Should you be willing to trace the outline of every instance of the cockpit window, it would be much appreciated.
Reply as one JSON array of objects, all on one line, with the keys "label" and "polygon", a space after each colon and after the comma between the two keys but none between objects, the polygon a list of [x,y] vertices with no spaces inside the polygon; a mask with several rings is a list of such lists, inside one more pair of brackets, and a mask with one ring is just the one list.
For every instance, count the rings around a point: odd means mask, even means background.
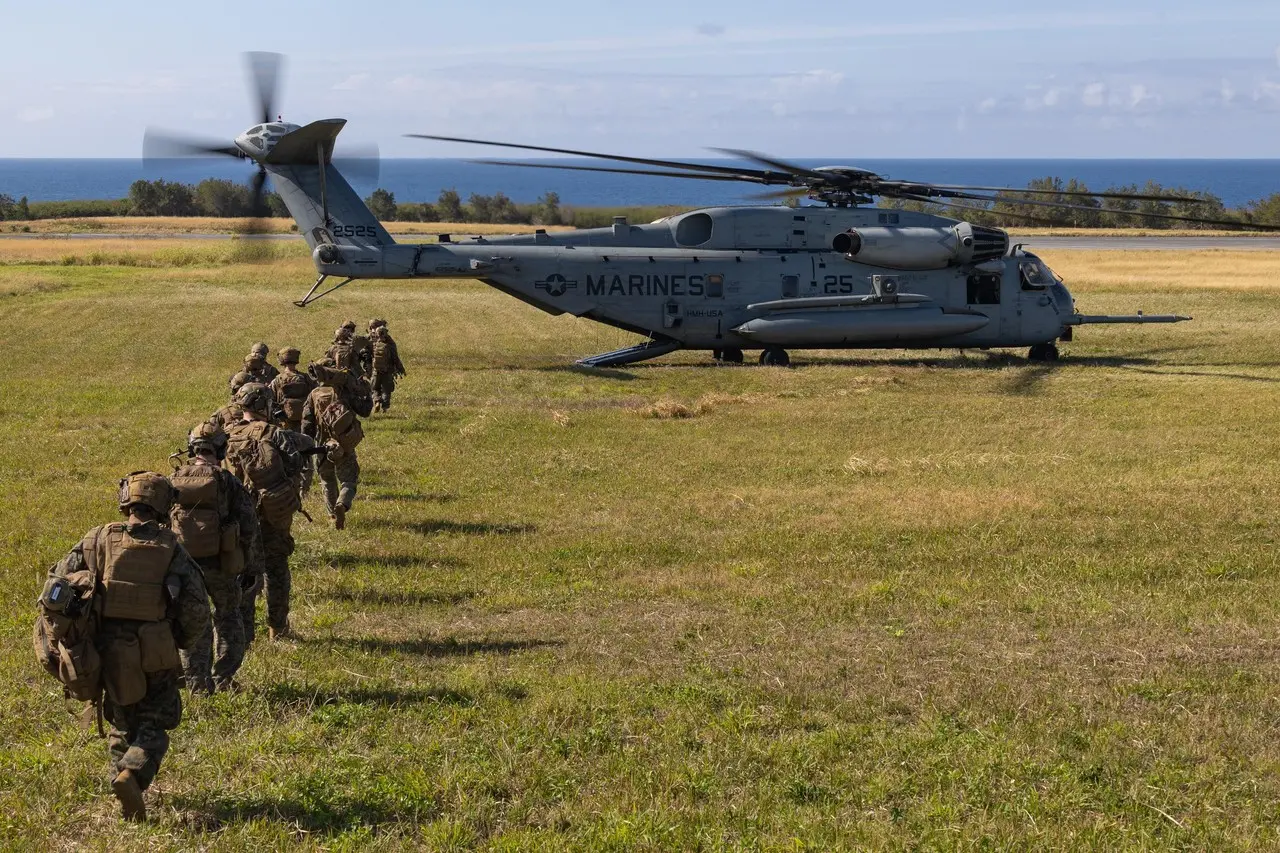
[{"label": "cockpit window", "polygon": [[246,132],[248,136],[249,135],[257,134],[263,131],[264,127],[260,125],[252,128]]},{"label": "cockpit window", "polygon": [[1044,263],[1038,259],[1028,259],[1020,264],[1021,285],[1023,290],[1040,290],[1055,282],[1056,278]]},{"label": "cockpit window", "polygon": [[273,133],[284,133],[286,129],[282,126],[277,124],[266,125],[267,130]]}]

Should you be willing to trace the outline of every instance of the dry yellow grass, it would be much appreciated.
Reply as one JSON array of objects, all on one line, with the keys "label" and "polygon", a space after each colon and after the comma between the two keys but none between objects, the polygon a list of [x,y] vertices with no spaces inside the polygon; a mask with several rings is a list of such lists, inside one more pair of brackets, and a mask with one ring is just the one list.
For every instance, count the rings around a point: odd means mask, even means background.
[{"label": "dry yellow grass", "polygon": [[1066,282],[1069,287],[1090,290],[1168,292],[1211,289],[1268,291],[1280,288],[1280,252],[1264,251],[1232,251],[1224,249],[1177,251],[1101,250],[1097,251],[1051,250],[1037,251]]}]

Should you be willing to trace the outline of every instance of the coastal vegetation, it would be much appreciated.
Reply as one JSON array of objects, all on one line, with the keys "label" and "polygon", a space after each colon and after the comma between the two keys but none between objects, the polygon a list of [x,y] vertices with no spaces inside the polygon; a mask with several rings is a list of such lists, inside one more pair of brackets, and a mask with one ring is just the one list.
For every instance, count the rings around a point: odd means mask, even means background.
[{"label": "coastal vegetation", "polygon": [[[999,193],[995,203],[961,199],[955,207],[917,201],[883,200],[880,207],[918,210],[1000,227],[1137,228],[1156,230],[1214,228],[1159,218],[1170,215],[1219,219],[1246,224],[1280,225],[1280,193],[1231,209],[1212,193],[1150,183],[1106,188],[1105,192],[1137,193],[1171,197],[1167,200],[1134,201],[1083,196],[1091,189],[1078,180],[1047,177],[1030,181],[1025,189],[1038,191],[1031,195],[1012,189]],[[224,179],[207,179],[193,185],[159,179],[134,181],[127,198],[114,200],[36,201],[0,194],[0,220],[21,221],[112,216],[152,216],[237,218],[254,216],[287,217],[288,213],[278,193],[266,193],[262,209],[255,211],[249,186]],[[681,206],[577,207],[563,203],[558,194],[550,190],[532,202],[516,202],[501,192],[490,195],[470,194],[465,200],[456,189],[444,189],[434,201],[397,200],[395,193],[379,187],[364,200],[382,222],[427,222],[586,227],[608,225],[616,215],[626,216],[633,222],[649,221],[689,209]],[[1076,205],[1076,209],[1045,208],[1037,201]]]},{"label": "coastal vegetation", "polygon": [[[36,357],[1,377],[0,692],[0,847],[169,849],[694,850],[1036,849],[1231,850],[1280,846],[1277,720],[1280,480],[1274,469],[1280,262],[1273,252],[1042,252],[1088,312],[1183,312],[1197,320],[1175,326],[1082,329],[1054,365],[999,353],[798,352],[793,369],[714,366],[703,352],[612,370],[574,369],[572,358],[627,344],[636,338],[571,316],[552,317],[473,281],[360,281],[304,311],[289,304],[315,275],[301,241],[282,241],[265,263],[238,263],[234,240],[86,240],[0,239],[6,330]],[[389,317],[410,371],[391,412],[367,422],[361,496],[344,532],[298,520],[294,583],[296,641],[254,646],[236,694],[190,698],[151,801],[152,823],[124,826],[104,781],[105,749],[32,659],[29,635],[42,575],[89,527],[114,518],[114,482],[128,470],[162,467],[193,424],[224,401],[226,379],[253,340],[299,345],[310,358],[345,317]]]}]

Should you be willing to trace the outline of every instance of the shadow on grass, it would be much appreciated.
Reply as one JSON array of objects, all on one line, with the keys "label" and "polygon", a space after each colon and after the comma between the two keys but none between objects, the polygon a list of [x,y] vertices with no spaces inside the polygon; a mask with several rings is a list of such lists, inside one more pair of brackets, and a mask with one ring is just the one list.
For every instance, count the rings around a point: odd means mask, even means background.
[{"label": "shadow on grass", "polygon": [[345,568],[369,566],[382,566],[396,568],[427,568],[450,569],[463,568],[468,565],[466,561],[451,555],[404,554],[394,555],[367,555],[344,553],[337,553],[323,560],[326,565],[332,568]]},{"label": "shadow on grass", "polygon": [[450,503],[459,499],[458,495],[450,493],[420,493],[400,491],[396,492],[383,492],[360,495],[361,501],[382,502],[392,501],[407,502],[442,503]]},{"label": "shadow on grass", "polygon": [[599,378],[615,379],[625,381],[632,381],[639,378],[627,371],[610,368],[600,368],[574,364],[560,365],[543,366],[533,369],[539,372],[563,372]]},{"label": "shadow on grass", "polygon": [[426,689],[404,688],[327,687],[282,683],[254,690],[254,694],[275,706],[299,706],[316,707],[349,704],[382,707],[391,707],[432,703],[456,705],[474,705],[475,697],[468,692],[439,688]]},{"label": "shadow on grass", "polygon": [[417,804],[400,802],[393,804],[379,801],[376,795],[363,796],[356,790],[326,790],[318,792],[304,792],[295,797],[276,797],[261,795],[241,795],[217,796],[217,792],[177,795],[170,800],[195,828],[208,832],[216,832],[230,825],[264,821],[296,828],[304,833],[321,836],[342,834],[353,830],[400,826],[410,827],[439,818],[440,810],[434,800],[425,800]]},{"label": "shadow on grass", "polygon": [[477,591],[465,590],[455,591],[433,590],[408,591],[404,590],[387,591],[376,589],[359,589],[355,590],[329,590],[312,597],[327,599],[336,602],[357,604],[367,606],[410,606],[447,605],[459,604],[472,599],[479,595]]},{"label": "shadow on grass", "polygon": [[381,518],[372,518],[364,522],[365,526],[407,530],[425,536],[429,536],[444,533],[476,535],[512,535],[537,532],[537,527],[531,524],[517,523],[459,522],[438,519],[432,520],[401,520]]},{"label": "shadow on grass", "polygon": [[564,645],[562,640],[461,640],[451,637],[437,639],[419,638],[404,640],[389,640],[365,637],[361,638],[317,638],[315,642],[380,654],[392,652],[430,657],[447,657],[480,655],[484,654],[505,655],[542,648],[557,647]]}]

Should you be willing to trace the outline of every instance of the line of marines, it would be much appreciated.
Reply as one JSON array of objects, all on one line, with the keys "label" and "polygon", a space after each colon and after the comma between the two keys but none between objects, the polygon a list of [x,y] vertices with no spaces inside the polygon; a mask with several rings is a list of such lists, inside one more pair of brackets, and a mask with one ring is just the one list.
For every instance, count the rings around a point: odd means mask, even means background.
[{"label": "line of marines", "polygon": [[300,351],[290,346],[278,351],[279,369],[267,362],[267,345],[254,344],[243,370],[231,378],[231,401],[189,432],[186,450],[174,455],[174,473],[135,472],[120,480],[117,504],[124,520],[95,527],[49,571],[38,602],[34,639],[36,658],[62,685],[68,698],[89,701],[109,726],[110,784],[127,820],[145,820],[143,792],[151,785],[182,715],[181,686],[198,693],[239,690],[235,677],[255,636],[256,601],[265,592],[268,633],[272,641],[292,636],[289,620],[293,520],[311,483],[313,459],[322,482],[324,501],[334,528],[341,530],[357,493],[359,470],[356,448],[363,436],[360,418],[389,408],[396,379],[406,373],[384,321],[373,320],[368,335],[356,335],[352,320],[340,327],[325,357],[299,372]]}]

